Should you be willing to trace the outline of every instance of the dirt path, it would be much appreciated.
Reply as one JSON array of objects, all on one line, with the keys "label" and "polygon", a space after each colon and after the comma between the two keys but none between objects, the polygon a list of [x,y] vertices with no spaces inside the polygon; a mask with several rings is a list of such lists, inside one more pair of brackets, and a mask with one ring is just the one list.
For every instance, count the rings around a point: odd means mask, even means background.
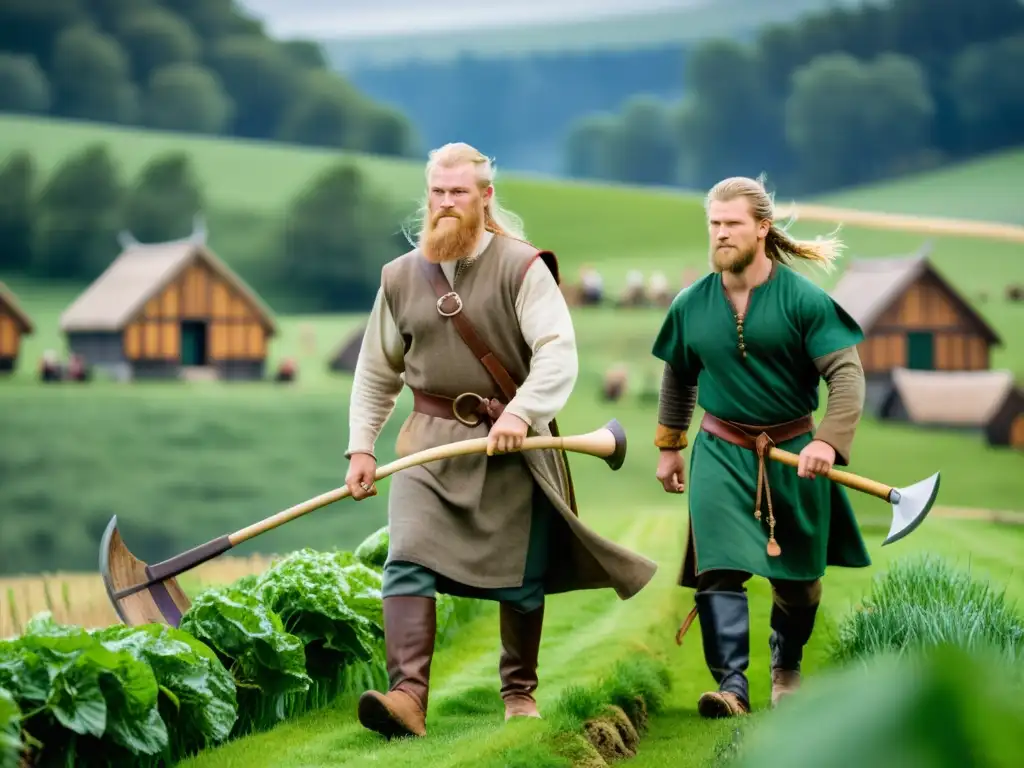
[{"label": "dirt path", "polygon": [[934,507],[930,515],[952,519],[961,519],[980,520],[1004,524],[1013,524],[1024,525],[1024,512],[1011,510],[997,510],[980,508],[946,507]]},{"label": "dirt path", "polygon": [[1024,226],[992,222],[878,212],[801,203],[791,204],[779,204],[776,214],[781,218],[795,215],[798,220],[823,221],[885,229],[908,231],[939,235],[956,235],[987,238],[1013,242],[1024,243]]}]

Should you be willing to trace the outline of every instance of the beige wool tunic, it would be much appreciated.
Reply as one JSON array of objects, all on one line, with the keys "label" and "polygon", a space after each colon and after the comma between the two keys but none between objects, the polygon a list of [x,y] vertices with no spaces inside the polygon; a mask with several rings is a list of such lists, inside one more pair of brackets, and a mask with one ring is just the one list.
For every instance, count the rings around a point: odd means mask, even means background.
[{"label": "beige wool tunic", "polygon": [[[655,575],[656,563],[590,531],[573,511],[563,452],[533,450],[489,457],[483,454],[441,459],[392,475],[389,496],[390,559],[416,563],[456,582],[483,589],[521,587],[526,563],[535,483],[559,513],[552,526],[550,557],[545,586],[546,593],[612,587],[623,600],[637,593]],[[578,368],[572,320],[554,275],[533,245],[486,232],[475,255],[460,262],[442,264],[446,277],[463,302],[463,313],[519,386],[505,409],[525,420],[531,435],[551,435],[551,422],[570,396]],[[421,268],[422,254],[416,248],[384,266],[381,285],[367,325],[356,369],[351,401],[349,452],[373,452],[383,425],[392,414],[402,386],[450,398],[468,392],[505,401],[499,388],[465,343],[450,320],[437,313],[437,297]],[[400,456],[461,440],[487,436],[487,422],[471,427],[458,421],[413,411],[402,425],[395,449]]]}]

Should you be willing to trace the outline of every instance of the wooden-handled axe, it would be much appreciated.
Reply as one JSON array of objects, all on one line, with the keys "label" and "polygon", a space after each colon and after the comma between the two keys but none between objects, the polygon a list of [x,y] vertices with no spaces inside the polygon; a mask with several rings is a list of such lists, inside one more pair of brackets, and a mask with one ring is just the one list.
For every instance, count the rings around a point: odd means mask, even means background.
[{"label": "wooden-handled axe", "polygon": [[[845,486],[877,497],[889,502],[892,508],[892,520],[889,532],[882,546],[890,544],[908,535],[922,523],[934,504],[939,490],[940,476],[938,472],[927,478],[905,488],[897,488],[848,472],[831,468],[826,476],[831,480]],[[767,453],[769,458],[795,468],[799,466],[799,455],[775,447],[771,447]]]}]

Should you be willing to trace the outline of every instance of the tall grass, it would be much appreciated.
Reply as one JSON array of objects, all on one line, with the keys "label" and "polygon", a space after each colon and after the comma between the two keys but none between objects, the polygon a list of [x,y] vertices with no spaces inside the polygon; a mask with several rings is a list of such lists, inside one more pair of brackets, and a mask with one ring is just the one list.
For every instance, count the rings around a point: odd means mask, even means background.
[{"label": "tall grass", "polygon": [[1024,620],[1004,592],[988,582],[973,576],[969,569],[957,569],[941,557],[925,554],[911,559],[895,562],[886,574],[876,579],[863,603],[840,623],[831,652],[832,661],[841,663],[865,659],[891,652],[899,655],[946,645],[956,646],[970,652],[978,650],[992,650],[1006,656],[1007,660],[1024,662]]}]

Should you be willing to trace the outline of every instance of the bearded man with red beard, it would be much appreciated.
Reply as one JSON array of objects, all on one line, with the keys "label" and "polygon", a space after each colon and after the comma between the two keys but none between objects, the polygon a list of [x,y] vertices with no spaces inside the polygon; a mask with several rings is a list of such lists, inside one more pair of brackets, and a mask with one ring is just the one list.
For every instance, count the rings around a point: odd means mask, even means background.
[{"label": "bearded man with red beard", "polygon": [[498,601],[501,648],[497,669],[506,717],[540,717],[534,697],[546,594],[612,587],[621,599],[631,598],[653,578],[657,564],[597,535],[580,521],[565,452],[550,450],[518,451],[527,435],[557,435],[556,415],[567,401],[577,377],[578,363],[571,315],[559,288],[557,257],[524,241],[520,221],[497,203],[491,161],[468,144],[453,143],[431,152],[426,168],[427,198],[422,208],[423,228],[412,250],[386,264],[362,342],[351,392],[348,488],[357,501],[375,494],[376,441],[405,383],[413,392],[413,409],[399,431],[395,451],[401,456],[462,440],[487,437],[488,453],[454,457],[410,468],[392,477],[388,503],[390,543],[383,579],[383,609],[389,692],[366,691],[359,700],[358,715],[362,725],[387,737],[425,735],[430,671],[436,633],[436,593]]}]

